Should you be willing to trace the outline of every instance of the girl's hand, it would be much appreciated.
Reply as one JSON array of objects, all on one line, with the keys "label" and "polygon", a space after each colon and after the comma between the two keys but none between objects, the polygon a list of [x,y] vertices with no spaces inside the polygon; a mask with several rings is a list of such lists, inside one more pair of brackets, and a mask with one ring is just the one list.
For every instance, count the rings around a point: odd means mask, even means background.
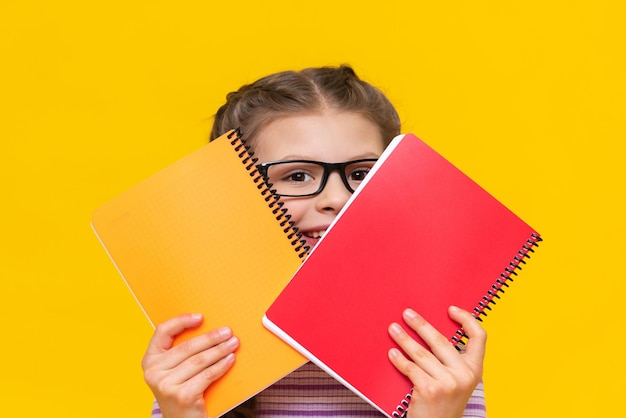
[{"label": "girl's hand", "polygon": [[174,338],[186,329],[198,327],[202,321],[202,316],[198,314],[177,316],[157,326],[143,359],[144,378],[152,391],[159,405],[164,418],[207,418],[203,395],[204,391],[231,368],[235,360],[234,351],[239,347],[239,342],[228,327],[219,328],[181,343],[173,347]]},{"label": "girl's hand", "polygon": [[467,403],[473,391],[482,378],[486,341],[486,332],[469,312],[450,306],[449,313],[450,317],[460,324],[469,338],[465,352],[461,353],[457,351],[447,338],[440,333],[413,310],[407,308],[403,313],[403,319],[429,346],[433,352],[429,351],[412,338],[397,324],[390,324],[389,334],[408,356],[408,358],[397,349],[393,348],[389,351],[389,358],[396,368],[410,379],[414,386],[407,416],[409,418],[427,417],[432,418],[462,417]]}]

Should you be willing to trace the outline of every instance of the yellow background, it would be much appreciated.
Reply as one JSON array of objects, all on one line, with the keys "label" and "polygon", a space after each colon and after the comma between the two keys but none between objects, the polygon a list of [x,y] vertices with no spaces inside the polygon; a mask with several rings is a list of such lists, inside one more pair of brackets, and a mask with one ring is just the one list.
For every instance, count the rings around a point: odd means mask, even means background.
[{"label": "yellow background", "polygon": [[379,3],[327,1],[243,1],[218,3],[207,1],[34,1],[0,0],[0,96],[1,180],[0,269],[0,416],[105,417],[149,417],[152,397],[142,380],[140,360],[152,330],[89,227],[92,210],[207,141],[211,116],[227,92],[272,71],[348,62],[365,78],[384,89],[402,114],[405,132],[416,132],[543,234],[546,241],[486,324],[490,334],[485,377],[490,417],[566,416],[571,417],[614,415],[623,408],[624,349],[623,312],[626,221],[624,217],[625,114],[624,9],[622,1],[393,1]]}]

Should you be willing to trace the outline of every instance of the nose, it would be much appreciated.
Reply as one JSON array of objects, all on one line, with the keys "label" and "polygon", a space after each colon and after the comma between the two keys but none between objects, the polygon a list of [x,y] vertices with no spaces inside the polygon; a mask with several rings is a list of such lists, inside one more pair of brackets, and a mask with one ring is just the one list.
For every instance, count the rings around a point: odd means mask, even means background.
[{"label": "nose", "polygon": [[318,211],[337,213],[341,210],[350,197],[352,193],[347,189],[342,180],[339,172],[335,171],[330,173],[324,188],[316,198],[316,207]]}]

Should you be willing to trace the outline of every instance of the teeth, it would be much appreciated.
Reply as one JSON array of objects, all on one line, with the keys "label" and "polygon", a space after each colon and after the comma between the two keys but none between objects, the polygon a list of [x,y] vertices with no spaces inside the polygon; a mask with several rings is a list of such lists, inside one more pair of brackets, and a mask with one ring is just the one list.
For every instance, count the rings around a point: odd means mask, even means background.
[{"label": "teeth", "polygon": [[325,235],[326,231],[324,230],[320,231],[311,231],[305,234],[308,236],[312,238],[321,238]]}]

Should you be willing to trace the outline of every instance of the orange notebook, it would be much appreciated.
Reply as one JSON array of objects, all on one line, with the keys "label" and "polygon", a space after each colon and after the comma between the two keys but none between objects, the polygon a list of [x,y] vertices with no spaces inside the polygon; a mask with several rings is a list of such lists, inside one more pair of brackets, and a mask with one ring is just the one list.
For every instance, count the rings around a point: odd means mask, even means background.
[{"label": "orange notebook", "polygon": [[458,324],[448,318],[447,307],[455,305],[474,313],[477,320],[489,310],[520,266],[541,239],[537,232],[444,158],[411,133],[395,138],[362,184],[263,318],[265,325],[315,363],[386,415],[396,417],[405,414],[412,383],[388,361],[387,352],[395,344],[386,331],[393,321],[403,325],[412,336],[424,344],[402,320],[402,310],[413,307],[456,345],[464,338]]},{"label": "orange notebook", "polygon": [[237,131],[231,131],[147,179],[97,210],[92,216],[92,227],[151,323],[155,325],[179,314],[197,312],[204,313],[204,322],[201,328],[183,335],[179,340],[225,325],[230,326],[241,342],[233,368],[221,379],[209,387],[206,393],[209,416],[220,416],[306,362],[303,357],[263,327],[261,321],[264,312],[298,268],[304,255],[297,236],[279,204],[262,181]]}]

